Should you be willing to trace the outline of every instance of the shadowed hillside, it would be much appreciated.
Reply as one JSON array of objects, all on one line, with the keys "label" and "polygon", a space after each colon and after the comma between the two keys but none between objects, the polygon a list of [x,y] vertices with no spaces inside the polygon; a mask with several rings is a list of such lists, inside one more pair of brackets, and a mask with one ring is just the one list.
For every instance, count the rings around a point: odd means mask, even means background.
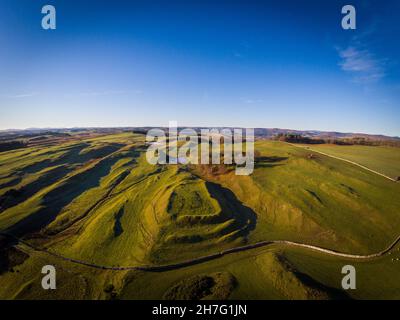
[{"label": "shadowed hillside", "polygon": [[[0,281],[9,291],[0,291],[0,297],[10,292],[19,297],[35,297],[34,271],[43,259],[50,259],[67,269],[72,268],[80,276],[63,289],[68,290],[85,283],[77,297],[136,298],[135,289],[145,298],[247,298],[326,299],[349,298],[332,279],[319,276],[321,272],[336,273],[317,259],[323,259],[323,253],[311,253],[322,269],[317,271],[304,263],[310,255],[288,247],[283,253],[279,246],[229,255],[192,263],[196,259],[241,246],[265,241],[286,240],[353,254],[370,254],[384,249],[399,235],[400,218],[398,214],[400,185],[350,163],[278,141],[257,141],[256,147],[255,172],[249,176],[236,176],[230,165],[151,165],[146,161],[144,135],[134,133],[116,133],[45,145],[44,139],[42,145],[0,152],[0,231],[26,240],[31,245],[47,251],[37,252],[17,241],[7,240],[7,249],[1,252],[2,259]],[[173,265],[183,261],[188,261],[179,271],[172,267],[159,270],[156,276],[143,271],[101,271],[101,267]],[[88,267],[68,265],[68,258],[99,267],[95,272]],[[16,282],[16,290],[9,288],[15,277],[11,269],[23,271],[26,275]],[[398,257],[392,254],[393,260],[381,257],[384,268],[393,269]],[[362,155],[368,154],[384,167],[379,153],[363,149]],[[392,171],[397,154],[387,163]],[[331,146],[338,155],[344,146]],[[374,267],[366,262],[360,265],[367,270]],[[63,263],[49,252],[67,259]],[[374,296],[369,289],[365,289],[365,296]],[[253,263],[246,262],[242,257],[251,257]],[[163,284],[155,285],[156,279],[162,279]]]}]

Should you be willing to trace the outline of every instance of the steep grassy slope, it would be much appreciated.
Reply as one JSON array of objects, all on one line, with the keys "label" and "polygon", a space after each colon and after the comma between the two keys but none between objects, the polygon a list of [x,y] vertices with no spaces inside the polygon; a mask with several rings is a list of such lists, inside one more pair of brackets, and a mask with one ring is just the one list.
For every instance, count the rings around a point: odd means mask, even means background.
[{"label": "steep grassy slope", "polygon": [[9,180],[6,187],[1,190],[1,201],[0,228],[21,235],[38,231],[54,220],[60,210],[81,194],[99,185],[102,178],[110,173],[114,164],[122,157],[123,144],[108,142],[104,137],[105,141],[100,142],[88,140],[70,145],[63,145],[56,147],[34,149],[25,154],[10,152],[1,155],[0,168],[3,177]]},{"label": "steep grassy slope", "polygon": [[[100,265],[119,266],[167,264],[200,257],[240,245],[268,240],[290,240],[356,254],[375,253],[387,247],[400,233],[400,185],[354,165],[318,154],[282,142],[260,141],[256,143],[257,156],[254,173],[250,176],[236,176],[231,166],[150,165],[146,160],[144,136],[129,132],[65,142],[61,144],[27,148],[0,153],[0,230],[22,237],[34,245],[64,256]],[[97,270],[75,265],[25,248],[30,257],[10,251],[0,254],[8,262],[13,256],[17,262],[8,264],[0,274],[0,297],[15,297],[46,297],[37,285],[41,265],[47,260],[60,266],[65,288],[59,293],[62,298],[79,286],[73,298],[166,298],[185,293],[212,298],[220,294],[234,298],[285,298],[316,299],[347,298],[346,294],[337,291],[340,287],[340,266],[347,261],[304,250],[276,246],[265,250],[260,249],[234,254],[215,260],[177,270],[156,273]],[[363,279],[370,279],[380,268],[399,276],[394,267],[397,262],[384,258],[357,264]],[[350,294],[357,298],[372,297],[382,291],[385,297],[396,297],[394,284],[386,284],[382,290],[363,284],[362,291]],[[386,163],[375,149],[363,149],[364,159],[368,152],[382,164]],[[79,276],[67,284],[69,271]],[[397,165],[395,156],[388,162],[388,168]],[[9,272],[8,267],[17,270],[24,276],[17,279],[17,272]]]},{"label": "steep grassy slope", "polygon": [[399,191],[400,185],[377,175],[345,162],[320,155],[310,156],[311,152],[285,143],[263,141],[256,143],[256,148],[260,153],[257,159],[254,173],[248,177],[235,176],[233,172],[221,175],[214,175],[206,171],[197,169],[198,174],[203,177],[233,191],[240,201],[257,213],[257,227],[251,235],[251,240],[271,239],[287,239],[320,245],[342,251],[366,253],[377,251],[388,245],[399,234],[400,218],[398,209],[400,205]]},{"label": "steep grassy slope", "polygon": [[[85,140],[72,145],[51,147],[46,151],[33,151],[33,157],[28,155],[17,170],[15,161],[10,167],[10,176],[22,176],[22,182],[5,190],[3,201],[4,207],[0,216],[0,227],[5,231],[21,237],[40,231],[42,235],[33,240],[55,252],[71,257],[99,264],[121,265],[142,264],[176,260],[212,252],[220,244],[218,250],[227,246],[234,240],[244,239],[255,225],[255,213],[241,205],[232,192],[194,176],[184,167],[159,165],[154,166],[147,163],[143,151],[143,136],[122,134]],[[51,168],[66,167],[59,175],[55,175]],[[4,160],[18,159],[19,154],[13,158],[7,153]],[[52,158],[41,158],[41,154],[51,154]],[[175,255],[177,251],[181,252],[180,256]],[[28,174],[26,168],[31,168]]]}]

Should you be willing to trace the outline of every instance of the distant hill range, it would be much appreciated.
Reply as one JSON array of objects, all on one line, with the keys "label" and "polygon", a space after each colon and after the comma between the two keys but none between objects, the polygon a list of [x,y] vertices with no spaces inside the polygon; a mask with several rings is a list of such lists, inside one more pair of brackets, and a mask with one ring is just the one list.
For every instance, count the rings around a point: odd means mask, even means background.
[{"label": "distant hill range", "polygon": [[280,134],[294,134],[303,136],[311,138],[328,139],[336,139],[359,138],[363,138],[373,140],[399,140],[400,142],[400,137],[394,137],[383,135],[370,134],[360,133],[346,133],[330,131],[305,130],[293,130],[289,129],[269,128],[255,128],[255,135],[261,137],[272,137],[276,136]]},{"label": "distant hill range", "polygon": [[[81,128],[32,128],[20,130],[16,129],[4,130],[0,130],[0,141],[13,139],[30,138],[41,135],[51,135],[55,136],[89,132],[102,133],[115,133],[123,131],[131,131],[139,133],[144,133],[153,128],[169,129],[166,127],[111,127],[107,128],[89,127],[83,127]],[[391,140],[400,141],[400,137],[394,137],[382,135],[359,133],[346,133],[331,131],[305,130],[298,130],[275,128],[255,128],[255,136],[259,138],[272,138],[281,135],[293,134],[314,139],[343,139],[362,138],[370,140],[375,140],[384,141]],[[198,132],[202,129],[209,129],[206,127],[190,127]],[[215,129],[230,128],[228,127],[218,127]],[[181,127],[177,129],[182,129],[187,127]]]}]

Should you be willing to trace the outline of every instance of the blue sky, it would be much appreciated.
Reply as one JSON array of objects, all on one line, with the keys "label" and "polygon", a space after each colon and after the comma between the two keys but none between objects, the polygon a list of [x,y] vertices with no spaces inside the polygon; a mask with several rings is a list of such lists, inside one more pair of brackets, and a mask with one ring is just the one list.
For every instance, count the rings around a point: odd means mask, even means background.
[{"label": "blue sky", "polygon": [[[272,127],[374,133],[400,136],[400,42],[400,1],[326,1],[304,0],[282,1],[94,1],[72,1],[0,0],[0,129],[39,127],[114,126],[166,126],[170,120],[177,120],[180,126]],[[352,3],[357,9],[357,30],[342,30],[341,25],[341,7]],[[55,5],[57,12],[57,30],[41,29],[41,7],[46,4]]]}]

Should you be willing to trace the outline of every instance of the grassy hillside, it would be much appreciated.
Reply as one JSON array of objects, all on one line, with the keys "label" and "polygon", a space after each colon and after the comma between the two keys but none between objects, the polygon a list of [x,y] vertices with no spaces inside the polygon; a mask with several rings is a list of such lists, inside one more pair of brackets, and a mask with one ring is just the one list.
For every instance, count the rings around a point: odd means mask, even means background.
[{"label": "grassy hillside", "polygon": [[[390,256],[363,262],[337,258],[306,250],[277,246],[272,246],[225,256],[219,259],[188,267],[164,272],[116,271],[99,270],[66,262],[39,252],[29,251],[30,257],[21,264],[13,268],[13,272],[2,273],[1,277],[0,298],[35,299],[170,299],[172,295],[183,299],[190,295],[195,298],[209,299],[221,297],[231,299],[399,299],[400,262],[391,260],[400,259],[400,251],[396,247]],[[40,269],[45,264],[53,264],[57,269],[58,289],[53,291],[42,290],[40,286],[41,276]],[[357,289],[344,292],[341,288],[341,267],[347,264],[355,265],[357,272]],[[204,284],[204,277],[213,279]]]},{"label": "grassy hillside", "polygon": [[[223,166],[151,165],[146,161],[144,135],[130,133],[92,136],[0,153],[0,230],[22,238],[34,245],[60,255],[98,265],[117,266],[134,266],[168,264],[196,258],[239,246],[269,240],[289,240],[354,254],[370,254],[386,248],[400,233],[400,185],[354,165],[281,142],[260,140],[256,144],[257,155],[254,173],[250,176],[236,176],[232,168]],[[273,246],[234,254],[181,269],[155,273],[139,271],[107,271],[76,265],[19,244],[24,253],[12,250],[13,244],[3,238],[0,268],[0,298],[47,298],[39,287],[40,265],[48,261],[60,266],[65,288],[58,293],[64,297],[75,288],[81,288],[71,296],[78,298],[164,298],[193,297],[209,299],[218,298],[283,298],[316,299],[349,298],[349,293],[340,292],[340,266],[347,261],[307,250]],[[353,154],[359,160],[371,161],[381,168],[390,171],[400,167],[397,148],[385,148],[380,158],[379,147],[358,147],[340,154],[342,146],[334,146],[337,155],[343,157]],[[395,279],[399,279],[397,261],[388,255],[376,260],[357,263],[362,279],[370,279],[380,270],[393,272]],[[382,288],[373,287],[374,280],[371,285],[362,284],[350,297],[367,298],[379,295],[396,299],[396,284],[390,282]],[[68,281],[69,271],[78,276]]]},{"label": "grassy hillside", "polygon": [[250,177],[239,177],[231,173],[223,175],[212,175],[205,171],[200,172],[205,178],[220,184],[234,192],[238,199],[257,213],[257,227],[251,235],[256,240],[288,239],[316,244],[341,251],[366,253],[376,251],[390,243],[399,232],[400,218],[398,211],[400,200],[398,196],[400,185],[377,175],[342,161],[319,155],[310,156],[311,152],[282,142],[261,141],[256,143],[256,148],[261,154],[256,160],[256,169]]},{"label": "grassy hillside", "polygon": [[320,145],[313,145],[311,148],[315,150],[324,152],[331,155],[344,158],[345,159],[356,162],[369,168],[393,178],[400,177],[400,168],[399,164],[400,160],[400,148],[381,146],[368,146],[354,145],[350,146],[344,145],[327,145],[324,144]]}]

